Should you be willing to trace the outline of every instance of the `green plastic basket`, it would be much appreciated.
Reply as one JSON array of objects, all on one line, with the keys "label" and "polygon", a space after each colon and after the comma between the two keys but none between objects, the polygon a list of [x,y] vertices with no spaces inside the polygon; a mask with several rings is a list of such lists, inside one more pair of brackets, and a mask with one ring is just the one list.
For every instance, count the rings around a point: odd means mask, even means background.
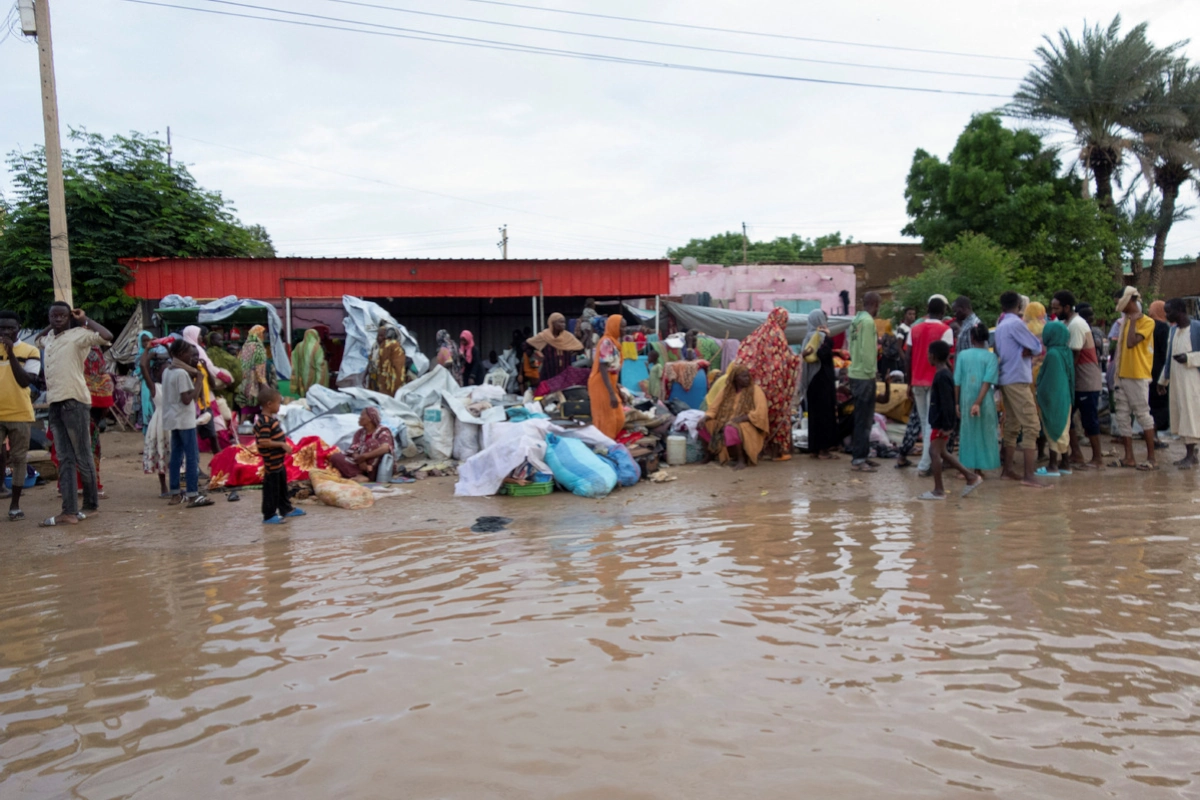
[{"label": "green plastic basket", "polygon": [[544,496],[552,493],[554,486],[554,481],[546,481],[548,482],[532,483],[527,485],[511,484],[503,484],[501,488],[501,493],[516,497],[521,497]]}]

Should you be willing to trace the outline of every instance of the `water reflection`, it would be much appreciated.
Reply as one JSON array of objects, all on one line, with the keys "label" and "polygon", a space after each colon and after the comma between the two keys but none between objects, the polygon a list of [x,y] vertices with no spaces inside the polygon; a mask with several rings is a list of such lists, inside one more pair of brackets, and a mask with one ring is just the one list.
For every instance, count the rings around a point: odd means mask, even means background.
[{"label": "water reflection", "polygon": [[456,528],[312,542],[272,534],[253,547],[139,550],[116,544],[0,562],[0,771],[5,797],[173,795],[188,792],[395,794],[418,796],[727,796],[731,784],[744,796],[950,796],[960,789],[990,790],[1000,796],[1185,796],[1196,791],[1200,616],[1194,519],[1185,513],[1150,524],[1140,503],[1089,512],[1051,506],[1033,510],[984,505],[861,504],[812,499],[728,506],[707,516],[653,516],[607,528],[597,514],[564,519],[554,531],[521,526],[483,535]]}]

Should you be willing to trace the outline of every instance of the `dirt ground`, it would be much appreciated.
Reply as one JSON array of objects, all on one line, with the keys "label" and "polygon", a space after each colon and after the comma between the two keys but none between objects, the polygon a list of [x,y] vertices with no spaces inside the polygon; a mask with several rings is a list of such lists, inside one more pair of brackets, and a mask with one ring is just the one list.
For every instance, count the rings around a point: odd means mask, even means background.
[{"label": "dirt ground", "polygon": [[[454,497],[455,478],[433,478],[403,486],[404,495],[379,499],[372,508],[356,511],[327,507],[312,498],[300,504],[309,516],[289,521],[285,534],[294,539],[318,539],[401,531],[468,529],[479,516],[503,516],[521,520],[525,526],[544,529],[585,528],[596,524],[597,515],[610,525],[653,514],[676,514],[750,502],[777,503],[832,499],[844,502],[860,498],[867,504],[913,501],[933,484],[916,476],[915,469],[897,470],[887,461],[876,475],[851,474],[847,456],[836,462],[816,462],[803,454],[787,462],[765,462],[739,473],[715,464],[665,468],[677,480],[660,484],[643,481],[635,487],[621,488],[604,500],[589,500],[559,491],[545,497]],[[101,500],[101,513],[76,526],[39,530],[36,522],[58,511],[59,501],[53,483],[25,491],[21,504],[28,518],[20,523],[4,524],[5,549],[13,555],[96,541],[138,547],[201,547],[257,543],[264,534],[258,490],[241,490],[241,502],[227,502],[224,493],[214,493],[215,506],[198,509],[172,507],[159,498],[157,478],[141,473],[141,435],[127,432],[104,433],[101,474],[108,500]],[[1050,514],[1076,497],[1092,502],[1105,485],[1126,492],[1130,481],[1137,481],[1140,492],[1182,497],[1195,491],[1195,473],[1179,473],[1168,465],[1183,454],[1178,444],[1158,454],[1164,469],[1152,475],[1114,469],[1098,473],[1077,473],[1045,491],[1030,490],[993,478],[970,498],[946,500],[947,505],[974,503],[982,510],[1043,509]],[[959,484],[955,477],[946,482],[952,492]],[[208,454],[202,454],[202,467],[207,468]]]}]

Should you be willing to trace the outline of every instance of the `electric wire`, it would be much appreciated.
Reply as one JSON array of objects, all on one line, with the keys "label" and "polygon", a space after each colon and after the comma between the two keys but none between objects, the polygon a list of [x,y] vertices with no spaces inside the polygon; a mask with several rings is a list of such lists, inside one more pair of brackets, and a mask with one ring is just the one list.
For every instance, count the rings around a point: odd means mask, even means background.
[{"label": "electric wire", "polygon": [[[354,0],[325,0],[330,3],[481,24],[613,41],[723,54],[868,69],[1017,82],[1021,80],[1022,76],[1009,76],[991,75],[954,71],[878,65],[738,50],[641,39],[588,32],[551,28],[404,8]],[[221,2],[221,0],[205,0],[205,2]]]},{"label": "electric wire", "polygon": [[267,17],[189,6],[183,6],[148,0],[122,0],[128,3],[315,28],[320,28],[387,37],[560,57],[713,74],[857,88],[867,88],[928,94],[1009,99],[1009,94],[928,87],[907,86],[818,78],[649,60],[526,45],[445,34],[423,32],[426,36],[396,32],[413,30],[398,27],[289,11],[225,0],[207,0],[273,13],[283,13],[365,27],[349,27],[275,17]]}]

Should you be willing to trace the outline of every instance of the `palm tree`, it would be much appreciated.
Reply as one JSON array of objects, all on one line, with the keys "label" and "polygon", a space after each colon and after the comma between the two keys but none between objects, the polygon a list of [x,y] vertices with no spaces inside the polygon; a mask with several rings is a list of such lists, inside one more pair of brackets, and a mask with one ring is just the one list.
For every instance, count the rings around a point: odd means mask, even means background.
[{"label": "palm tree", "polygon": [[[1013,115],[1035,119],[1063,121],[1070,125],[1081,148],[1080,161],[1095,178],[1095,196],[1100,208],[1112,218],[1115,233],[1118,227],[1114,211],[1113,183],[1134,140],[1130,131],[1145,126],[1152,117],[1165,127],[1179,116],[1171,108],[1147,103],[1148,89],[1169,66],[1182,42],[1160,49],[1146,38],[1146,23],[1139,24],[1122,37],[1119,14],[1106,29],[1085,26],[1078,42],[1066,28],[1059,31],[1057,41],[1047,36],[1036,52],[1039,61],[1021,83],[1008,110]],[[1109,258],[1110,266],[1119,271],[1119,259]]]},{"label": "palm tree", "polygon": [[1155,228],[1154,245],[1148,285],[1152,292],[1157,292],[1161,284],[1166,243],[1172,224],[1180,218],[1176,206],[1181,187],[1190,179],[1200,185],[1197,174],[1200,169],[1200,70],[1180,58],[1173,62],[1150,87],[1147,105],[1176,110],[1181,117],[1173,123],[1147,118],[1136,127],[1141,138],[1135,147],[1143,165],[1143,175],[1161,192],[1161,202]]}]

